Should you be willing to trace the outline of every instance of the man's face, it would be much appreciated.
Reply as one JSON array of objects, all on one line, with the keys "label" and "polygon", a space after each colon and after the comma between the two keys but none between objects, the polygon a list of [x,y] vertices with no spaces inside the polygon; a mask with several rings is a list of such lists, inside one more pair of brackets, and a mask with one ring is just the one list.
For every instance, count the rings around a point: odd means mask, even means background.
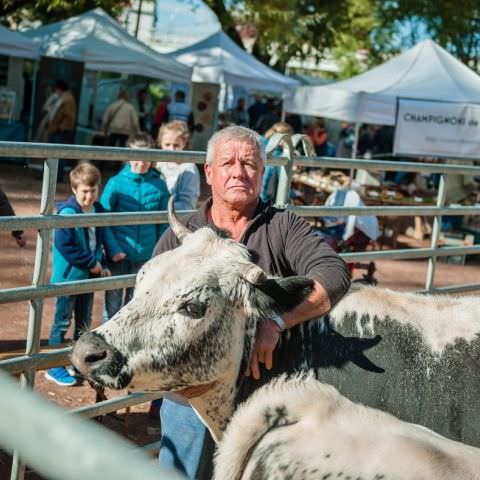
[{"label": "man's face", "polygon": [[99,185],[91,186],[84,184],[79,184],[76,188],[72,188],[72,190],[78,203],[83,210],[88,210],[93,206],[94,202],[98,200],[99,192]]},{"label": "man's face", "polygon": [[212,198],[220,200],[235,207],[240,207],[252,204],[258,200],[260,193],[264,168],[259,151],[255,144],[245,140],[232,139],[224,141],[219,141],[214,147],[214,158],[211,165],[205,164],[206,182],[212,187]]}]

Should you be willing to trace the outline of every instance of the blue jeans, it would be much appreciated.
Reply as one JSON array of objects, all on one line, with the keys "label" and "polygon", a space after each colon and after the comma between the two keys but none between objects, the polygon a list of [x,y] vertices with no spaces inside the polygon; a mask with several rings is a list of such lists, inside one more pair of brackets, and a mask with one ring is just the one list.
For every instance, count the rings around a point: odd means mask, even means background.
[{"label": "blue jeans", "polygon": [[[103,321],[106,321],[113,317],[121,308],[121,307],[129,302],[133,296],[134,288],[131,287],[126,289],[118,289],[107,291],[105,293],[105,308]],[[125,259],[119,262],[109,262],[107,265],[113,276],[131,274],[136,274],[138,272],[145,262],[135,262]]]},{"label": "blue jeans", "polygon": [[160,412],[162,435],[159,454],[159,462],[162,467],[166,467],[175,468],[184,473],[189,479],[193,479],[197,478],[197,473],[201,460],[204,441],[207,430],[194,411],[190,406],[179,404],[164,398]]},{"label": "blue jeans", "polygon": [[90,327],[92,318],[93,293],[80,294],[82,295],[58,297],[56,301],[56,308],[53,322],[49,338],[49,345],[57,345],[64,342],[64,337],[69,327],[73,313],[75,322],[73,335],[73,339],[77,340],[81,334]]}]

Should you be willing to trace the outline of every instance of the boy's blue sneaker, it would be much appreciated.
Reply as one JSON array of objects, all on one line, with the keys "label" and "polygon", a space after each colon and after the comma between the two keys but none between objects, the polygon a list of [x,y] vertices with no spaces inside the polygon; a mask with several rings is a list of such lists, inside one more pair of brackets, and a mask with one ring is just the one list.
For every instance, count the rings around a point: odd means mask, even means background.
[{"label": "boy's blue sneaker", "polygon": [[59,385],[68,387],[77,385],[77,378],[69,374],[67,370],[63,367],[58,367],[56,368],[52,368],[48,370],[45,374],[46,379],[54,382]]}]

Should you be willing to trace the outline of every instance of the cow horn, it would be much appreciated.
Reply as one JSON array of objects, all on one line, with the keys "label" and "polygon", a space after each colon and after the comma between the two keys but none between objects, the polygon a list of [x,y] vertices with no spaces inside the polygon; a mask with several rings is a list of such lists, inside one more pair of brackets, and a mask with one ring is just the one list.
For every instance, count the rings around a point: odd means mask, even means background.
[{"label": "cow horn", "polygon": [[174,197],[173,195],[169,197],[168,210],[168,218],[169,224],[173,232],[179,241],[182,242],[184,238],[192,232],[182,223],[180,221],[177,217],[175,212],[174,201]]},{"label": "cow horn", "polygon": [[265,273],[261,268],[257,266],[254,266],[248,270],[243,276],[243,278],[253,285],[258,285],[263,283],[267,278],[267,277]]}]

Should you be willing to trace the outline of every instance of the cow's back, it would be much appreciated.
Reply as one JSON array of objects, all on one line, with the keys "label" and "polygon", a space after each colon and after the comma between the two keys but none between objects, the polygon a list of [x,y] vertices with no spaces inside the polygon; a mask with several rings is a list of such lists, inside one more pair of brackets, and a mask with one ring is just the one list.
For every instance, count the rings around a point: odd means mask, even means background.
[{"label": "cow's back", "polygon": [[446,439],[424,428],[401,421],[388,414],[350,402],[329,385],[319,383],[311,377],[286,381],[282,379],[274,381],[254,394],[248,401],[237,410],[220,444],[216,465],[216,478],[248,479],[299,478],[306,480],[322,478],[401,478],[405,480],[431,479],[480,479],[480,450]]},{"label": "cow's back", "polygon": [[[243,402],[255,390],[278,375],[313,369],[320,381],[333,385],[350,400],[386,411],[405,421],[420,424],[449,438],[480,447],[480,410],[477,405],[480,397],[480,381],[477,373],[480,366],[480,337],[474,330],[480,330],[480,320],[473,326],[471,319],[459,318],[463,308],[472,310],[477,302],[480,310],[480,299],[462,299],[453,299],[453,305],[448,304],[448,299],[416,296],[377,289],[368,289],[364,304],[360,305],[362,291],[343,300],[329,317],[298,325],[283,334],[283,338],[274,355],[273,370],[262,369],[261,380],[242,379],[238,400]],[[440,315],[452,315],[450,321],[459,323],[445,331],[445,318],[435,318],[436,314]],[[422,318],[422,303],[435,305],[435,310]],[[382,300],[383,306],[375,305]],[[435,330],[437,324],[441,331]]]}]

